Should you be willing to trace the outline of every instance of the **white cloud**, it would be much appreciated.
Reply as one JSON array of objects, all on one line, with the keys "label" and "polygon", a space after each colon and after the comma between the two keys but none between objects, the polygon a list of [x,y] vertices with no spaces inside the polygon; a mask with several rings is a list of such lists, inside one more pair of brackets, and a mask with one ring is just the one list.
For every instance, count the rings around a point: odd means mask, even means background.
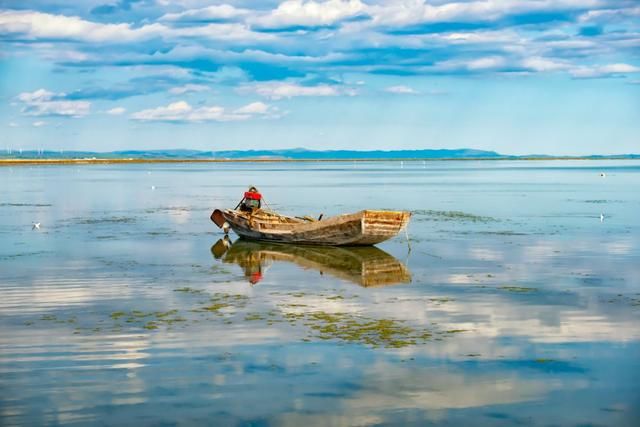
[{"label": "white cloud", "polygon": [[493,69],[498,68],[505,65],[506,61],[503,57],[495,56],[491,56],[489,57],[484,57],[469,61],[466,64],[467,68],[471,70],[478,70]]},{"label": "white cloud", "polygon": [[579,17],[579,21],[585,23],[606,23],[623,21],[630,18],[635,19],[640,18],[640,6],[626,8],[614,9],[591,10],[583,14]]},{"label": "white cloud", "polygon": [[179,101],[165,106],[140,111],[132,114],[131,118],[138,121],[191,122],[206,122],[215,121],[217,122],[246,120],[258,116],[269,116],[269,118],[278,118],[277,109],[260,102],[255,102],[239,108],[233,111],[228,111],[223,107],[219,106],[215,106],[194,108],[185,101]]},{"label": "white cloud", "polygon": [[577,67],[571,70],[570,73],[574,78],[593,78],[617,76],[623,76],[634,73],[640,73],[640,67],[635,66],[623,63],[615,63],[606,65],[589,67],[587,66]]},{"label": "white cloud", "polygon": [[35,116],[56,116],[79,117],[86,116],[90,111],[91,103],[87,101],[73,101],[64,99],[65,93],[59,93],[57,94],[44,89],[40,89],[33,92],[25,92],[18,95],[16,99],[24,105],[20,111],[26,115]]},{"label": "white cloud", "polygon": [[56,95],[52,92],[44,89],[40,89],[33,92],[26,92],[20,93],[17,97],[18,100],[25,103],[38,102],[38,101],[49,100]]},{"label": "white cloud", "polygon": [[408,25],[426,22],[471,22],[496,20],[502,17],[515,14],[536,13],[569,10],[582,10],[603,5],[601,0],[482,0],[480,1],[472,1],[444,2],[434,5],[420,1],[395,1],[367,7],[368,12],[373,18],[374,23],[386,25]]},{"label": "white cloud", "polygon": [[260,26],[274,28],[298,26],[307,26],[311,27],[331,25],[341,20],[356,16],[364,12],[366,7],[360,0],[329,0],[322,2],[298,0],[288,0],[279,4],[278,7],[266,15],[258,17],[249,22]]},{"label": "white cloud", "polygon": [[172,28],[162,24],[156,23],[135,27],[125,23],[115,24],[104,24],[84,20],[80,17],[50,14],[31,11],[5,11],[0,13],[0,35],[15,35],[32,40],[46,39],[73,40],[97,43],[127,43],[137,41],[145,41],[155,38],[174,39],[200,37],[218,40],[235,41],[245,40],[255,42],[263,40],[273,40],[277,37],[270,34],[255,32],[251,31],[246,25],[235,23],[213,23],[206,25],[189,27],[189,26]]},{"label": "white cloud", "polygon": [[337,96],[345,94],[351,96],[356,94],[354,90],[350,88],[343,88],[336,86],[323,84],[315,86],[304,86],[293,83],[281,82],[266,82],[243,86],[239,88],[239,92],[244,93],[252,92],[264,97],[275,100],[286,98],[305,96]]},{"label": "white cloud", "polygon": [[[640,7],[628,4],[615,5],[608,0],[330,0],[287,0],[254,6],[240,3],[210,5],[206,0],[152,0],[158,5],[165,4],[167,13],[159,18],[152,17],[137,23],[117,23],[93,22],[82,17],[23,10],[0,10],[0,37],[11,45],[1,55],[31,49],[41,58],[64,67],[71,63],[94,68],[112,65],[120,67],[165,67],[170,63],[177,69],[201,70],[211,85],[219,83],[210,71],[224,64],[238,74],[228,77],[234,84],[252,79],[278,78],[266,64],[273,64],[284,75],[317,75],[321,77],[385,71],[419,75],[434,73],[494,73],[506,70],[530,73],[549,73],[564,71],[577,78],[624,75],[635,71],[593,66],[588,62],[601,62],[604,57],[627,63],[639,40],[634,18],[640,15]],[[271,99],[280,99],[298,96],[328,96],[353,95],[358,83],[311,86],[300,85],[286,82],[279,84],[259,84],[246,91]],[[551,23],[534,31],[512,23],[510,19],[492,25],[488,22],[510,16],[555,12],[576,11],[575,22]],[[484,23],[479,29],[461,27],[454,31],[446,24],[440,30],[405,28],[413,24],[436,23]],[[593,37],[579,36],[579,25],[612,21],[616,25]],[[202,85],[187,85],[171,88],[163,85],[161,89],[178,96],[208,90]],[[275,31],[257,31],[256,28],[274,28],[303,27],[294,34]],[[314,32],[304,27],[324,27]],[[416,52],[410,57],[401,52]],[[226,78],[221,70],[219,79]],[[64,101],[56,96],[52,101]]]},{"label": "white cloud", "polygon": [[159,107],[152,109],[143,110],[132,114],[131,116],[134,120],[147,121],[178,121],[185,120],[185,117],[193,111],[192,107],[184,101],[177,101],[179,102],[172,103],[165,107]]},{"label": "white cloud", "polygon": [[91,22],[72,16],[56,15],[31,11],[5,11],[0,13],[0,34],[20,34],[29,39],[74,39],[95,42],[117,41],[122,42],[147,39],[159,36],[169,29],[161,24],[152,24],[133,29],[129,24],[104,24]]},{"label": "white cloud", "polygon": [[397,94],[418,94],[418,92],[412,88],[404,85],[395,85],[397,86],[392,86],[385,88],[385,91],[390,93]]},{"label": "white cloud", "polygon": [[126,111],[126,109],[122,107],[116,107],[106,111],[107,114],[112,115],[121,115],[125,113]]},{"label": "white cloud", "polygon": [[270,111],[270,106],[264,103],[260,102],[254,102],[235,110],[235,114],[266,114]]},{"label": "white cloud", "polygon": [[13,122],[9,122],[8,125],[10,127],[18,127],[19,125],[17,123]]},{"label": "white cloud", "polygon": [[252,11],[236,8],[228,4],[223,4],[221,5],[215,5],[197,9],[192,9],[176,13],[169,13],[162,16],[159,20],[162,21],[177,21],[198,22],[220,20],[228,20],[248,15]]},{"label": "white cloud", "polygon": [[615,74],[631,73],[635,73],[640,72],[640,67],[638,67],[623,63],[618,63],[614,64],[605,65],[599,68],[600,71],[604,73]]},{"label": "white cloud", "polygon": [[521,62],[522,66],[528,69],[539,72],[564,70],[568,68],[568,64],[559,61],[541,57],[529,57],[531,58],[526,58]]},{"label": "white cloud", "polygon": [[252,31],[247,25],[239,23],[211,23],[206,25],[189,27],[184,27],[172,29],[165,32],[165,36],[177,38],[182,37],[186,38],[199,37],[232,42],[235,41],[249,41],[254,43],[277,40],[276,36],[271,34]]},{"label": "white cloud", "polygon": [[187,84],[182,86],[169,89],[169,92],[174,95],[179,95],[191,92],[202,92],[211,90],[210,86],[195,84]]},{"label": "white cloud", "polygon": [[32,123],[32,126],[37,127],[41,127],[46,125],[46,122],[44,121],[36,121]]}]

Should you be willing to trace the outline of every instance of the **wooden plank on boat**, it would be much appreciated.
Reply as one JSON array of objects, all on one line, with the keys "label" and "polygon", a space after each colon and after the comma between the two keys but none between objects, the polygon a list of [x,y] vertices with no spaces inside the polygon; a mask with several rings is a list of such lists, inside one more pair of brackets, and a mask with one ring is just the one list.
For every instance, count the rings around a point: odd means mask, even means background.
[{"label": "wooden plank on boat", "polygon": [[389,239],[396,235],[407,225],[410,218],[410,212],[402,211],[364,210],[356,213],[342,215],[320,220],[309,221],[305,219],[280,215],[276,213],[260,209],[252,212],[233,210],[222,211],[223,218],[228,222],[235,233],[242,237],[254,240],[289,243],[338,246],[361,245],[373,245]]}]

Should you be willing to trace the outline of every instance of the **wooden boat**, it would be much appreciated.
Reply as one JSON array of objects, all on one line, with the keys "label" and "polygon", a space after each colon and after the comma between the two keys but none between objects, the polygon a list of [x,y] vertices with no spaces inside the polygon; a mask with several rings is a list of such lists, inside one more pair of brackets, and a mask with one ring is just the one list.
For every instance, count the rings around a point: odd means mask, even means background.
[{"label": "wooden boat", "polygon": [[226,236],[211,247],[211,251],[215,258],[227,263],[237,264],[242,268],[248,280],[253,284],[257,283],[268,266],[274,262],[288,262],[293,263],[305,269],[317,270],[321,275],[326,273],[344,280],[366,287],[384,286],[411,282],[411,274],[405,265],[387,252],[375,247],[350,247],[306,246],[277,243],[258,242],[239,240],[232,243]]},{"label": "wooden boat", "polygon": [[215,210],[211,216],[212,221],[222,228],[230,227],[239,236],[247,239],[273,242],[335,246],[354,246],[373,245],[389,239],[398,234],[408,223],[411,213],[404,211],[365,210],[356,213],[341,215],[325,219],[316,220],[308,217],[303,218],[286,216],[265,210],[259,209],[250,212],[230,209],[226,210]]}]

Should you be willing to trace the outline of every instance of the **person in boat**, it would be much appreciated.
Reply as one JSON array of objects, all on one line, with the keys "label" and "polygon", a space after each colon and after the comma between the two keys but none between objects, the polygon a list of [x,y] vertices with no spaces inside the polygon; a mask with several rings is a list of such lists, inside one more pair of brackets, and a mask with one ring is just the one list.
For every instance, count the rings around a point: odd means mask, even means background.
[{"label": "person in boat", "polygon": [[245,192],[243,198],[239,204],[239,210],[247,212],[252,212],[258,210],[261,206],[262,196],[259,192],[256,187],[252,186]]}]

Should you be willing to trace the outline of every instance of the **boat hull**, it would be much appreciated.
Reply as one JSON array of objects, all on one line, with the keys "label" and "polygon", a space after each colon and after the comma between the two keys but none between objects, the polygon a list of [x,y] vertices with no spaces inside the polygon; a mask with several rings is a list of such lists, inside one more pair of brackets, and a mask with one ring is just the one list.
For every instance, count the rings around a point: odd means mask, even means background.
[{"label": "boat hull", "polygon": [[219,211],[236,234],[246,239],[271,242],[336,246],[365,246],[377,244],[395,236],[406,226],[410,218],[410,212],[398,211],[365,210],[353,214],[341,215],[323,220],[311,221],[303,219],[284,216],[261,210],[251,213],[233,210]]}]

